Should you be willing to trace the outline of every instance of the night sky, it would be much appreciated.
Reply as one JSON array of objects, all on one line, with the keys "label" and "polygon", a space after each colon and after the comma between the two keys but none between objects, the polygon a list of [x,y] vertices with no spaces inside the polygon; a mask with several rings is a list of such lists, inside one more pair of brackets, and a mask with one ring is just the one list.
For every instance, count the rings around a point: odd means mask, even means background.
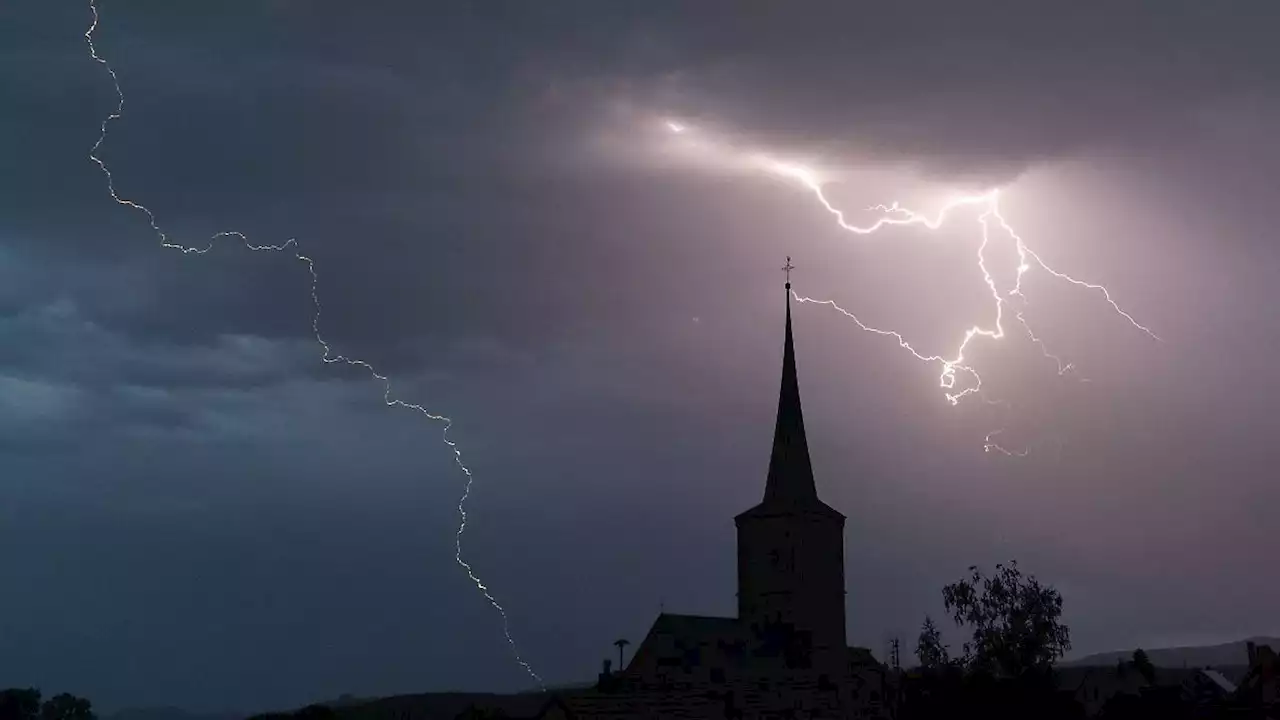
[{"label": "night sky", "polygon": [[[971,346],[991,399],[948,405],[932,366],[821,305],[794,308],[800,383],[817,483],[824,500],[845,514],[850,641],[879,654],[895,633],[911,648],[925,612],[942,616],[940,586],[1009,558],[1063,592],[1076,655],[1115,648],[1223,641],[1277,633],[1275,551],[1280,482],[1277,420],[1280,274],[1274,217],[1280,167],[1280,8],[1271,2],[1046,3],[455,2],[103,2],[95,43],[118,73],[127,104],[101,150],[122,195],[146,204],[175,242],[201,246],[218,230],[241,230],[258,244],[297,239],[318,270],[322,333],[335,352],[364,359],[392,378],[397,396],[454,418],[451,435],[475,477],[462,551],[505,607],[524,656],[550,684],[593,678],[618,636],[638,643],[659,610],[728,616],[735,611],[734,517],[762,495],[781,361],[784,257],[794,257],[796,292],[838,304],[934,353],[948,353],[970,323],[991,324],[993,304],[975,264],[979,211],[961,208],[939,232],[899,228],[864,237],[844,233],[803,186],[680,154],[661,120],[676,117],[737,147],[797,158],[833,173],[828,196],[860,222],[875,218],[863,208],[900,199],[932,213],[952,194],[1001,187],[1003,216],[1053,268],[1108,287],[1116,301],[1164,340],[1155,342],[1114,313],[1100,294],[1030,270],[1024,279],[1025,317],[1048,347],[1081,371],[1062,375],[1022,333]],[[88,152],[116,99],[107,71],[88,57],[88,4],[26,0],[0,4],[0,684],[82,694],[106,711],[143,704],[254,711],[336,697],[454,689],[511,691],[535,685],[510,655],[499,618],[453,558],[463,476],[435,421],[382,403],[382,387],[359,369],[320,362],[306,267],[285,253],[250,253],[230,240],[203,257],[161,248],[144,215],[114,203]],[[983,452],[983,436],[1002,426],[1025,459]],[[1011,243],[994,233],[992,271],[1007,269]]]}]

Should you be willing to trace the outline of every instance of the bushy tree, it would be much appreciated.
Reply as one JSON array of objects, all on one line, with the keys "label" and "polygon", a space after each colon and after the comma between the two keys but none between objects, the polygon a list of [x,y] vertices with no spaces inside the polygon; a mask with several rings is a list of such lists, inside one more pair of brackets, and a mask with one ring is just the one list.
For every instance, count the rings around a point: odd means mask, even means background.
[{"label": "bushy tree", "polygon": [[940,632],[931,617],[926,616],[917,644],[916,653],[921,667],[928,670],[938,670],[950,665],[951,661],[947,647],[942,642]]},{"label": "bushy tree", "polygon": [[42,705],[40,714],[41,720],[96,720],[90,701],[67,693],[62,693],[51,698]]},{"label": "bushy tree", "polygon": [[1021,574],[1015,563],[996,566],[994,575],[987,577],[976,567],[970,567],[970,577],[943,587],[944,605],[957,624],[973,633],[960,658],[951,658],[932,619],[926,617],[916,648],[923,672],[910,673],[904,678],[899,720],[935,720],[940,717],[974,717],[986,720],[1065,720],[1083,717],[1083,707],[1068,693],[1059,692],[1051,672],[1053,662],[1069,649],[1069,629],[1061,623],[1062,597],[1057,591]]},{"label": "bushy tree", "polygon": [[35,688],[20,689],[15,688],[0,691],[0,720],[96,720],[90,701],[67,693],[59,694],[41,703],[41,692]]},{"label": "bushy tree", "polygon": [[971,567],[969,579],[946,585],[943,590],[944,604],[957,624],[972,628],[972,641],[964,644],[964,663],[970,671],[987,673],[1000,677],[1021,677],[1033,672],[1050,670],[1053,662],[1070,649],[1069,628],[1061,622],[1063,603],[1060,593],[1050,586],[1045,586],[1032,576],[1023,577],[1016,562],[996,565],[994,574],[987,578],[976,566]]},{"label": "bushy tree", "polygon": [[34,688],[21,689],[17,687],[0,691],[0,720],[38,720],[40,712],[40,704],[41,694],[39,690]]}]

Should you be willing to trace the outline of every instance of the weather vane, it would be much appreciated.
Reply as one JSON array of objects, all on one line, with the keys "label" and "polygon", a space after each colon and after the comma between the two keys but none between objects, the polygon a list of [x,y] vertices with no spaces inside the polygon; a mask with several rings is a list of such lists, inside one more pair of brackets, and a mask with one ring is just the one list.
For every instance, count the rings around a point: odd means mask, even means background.
[{"label": "weather vane", "polygon": [[790,272],[796,267],[791,264],[791,256],[786,256],[786,264],[781,269],[784,271],[786,279],[786,289],[790,290]]}]

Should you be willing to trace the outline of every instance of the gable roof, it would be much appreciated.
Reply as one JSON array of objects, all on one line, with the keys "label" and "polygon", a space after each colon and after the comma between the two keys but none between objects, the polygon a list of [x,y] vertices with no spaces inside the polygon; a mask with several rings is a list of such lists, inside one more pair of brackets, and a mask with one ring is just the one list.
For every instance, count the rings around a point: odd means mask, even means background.
[{"label": "gable roof", "polygon": [[685,668],[708,665],[723,667],[735,665],[739,655],[745,651],[749,634],[746,628],[735,618],[662,613],[656,619],[644,639],[636,649],[624,672],[633,676],[658,672],[664,667]]},{"label": "gable roof", "polygon": [[1210,669],[1206,669],[1201,671],[1208,679],[1226,694],[1230,694],[1236,691],[1236,685],[1229,680],[1219,671]]},{"label": "gable roof", "polygon": [[737,634],[740,628],[737,618],[666,613],[659,614],[651,628],[650,633],[660,633],[676,635],[692,639],[711,639]]}]

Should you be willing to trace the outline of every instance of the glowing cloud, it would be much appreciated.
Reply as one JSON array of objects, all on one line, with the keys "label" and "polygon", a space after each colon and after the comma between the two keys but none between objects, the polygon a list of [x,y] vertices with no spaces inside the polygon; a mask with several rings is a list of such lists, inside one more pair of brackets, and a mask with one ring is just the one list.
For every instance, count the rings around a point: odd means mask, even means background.
[{"label": "glowing cloud", "polygon": [[[1006,304],[1010,296],[1022,296],[1022,278],[1035,266],[1056,278],[1099,293],[1112,310],[1131,325],[1157,341],[1159,337],[1118,305],[1104,286],[1083,281],[1053,269],[1028,247],[1000,213],[1000,190],[994,189],[980,194],[960,196],[947,201],[933,218],[901,206],[897,202],[867,208],[881,215],[870,225],[851,224],[843,211],[833,205],[825,194],[819,172],[804,164],[783,160],[767,153],[740,150],[711,136],[695,132],[688,124],[667,119],[664,124],[685,148],[726,165],[752,168],[798,184],[809,191],[842,230],[864,237],[894,226],[920,226],[932,231],[941,228],[953,210],[964,207],[980,207],[981,240],[975,259],[995,304],[994,323],[989,327],[972,325],[962,330],[959,342],[950,356],[921,353],[898,332],[869,326],[852,313],[830,300],[818,300],[793,293],[796,301],[830,306],[868,332],[893,338],[916,359],[940,365],[939,384],[947,400],[954,406],[967,396],[982,393],[982,378],[976,369],[967,363],[965,354],[971,342],[978,337],[999,341],[1005,337]],[[1001,294],[986,265],[986,250],[991,241],[991,224],[996,225],[1014,241],[1019,260],[1013,290]],[[1013,311],[1013,317],[1046,357],[1056,361],[1060,376],[1075,367],[1048,351],[1043,342],[1033,331],[1020,311]],[[997,430],[987,434],[983,449],[1011,455],[1023,455],[1026,451],[1013,451],[1002,446],[993,439],[1004,431]],[[965,374],[973,382],[958,388],[957,374]]]}]

